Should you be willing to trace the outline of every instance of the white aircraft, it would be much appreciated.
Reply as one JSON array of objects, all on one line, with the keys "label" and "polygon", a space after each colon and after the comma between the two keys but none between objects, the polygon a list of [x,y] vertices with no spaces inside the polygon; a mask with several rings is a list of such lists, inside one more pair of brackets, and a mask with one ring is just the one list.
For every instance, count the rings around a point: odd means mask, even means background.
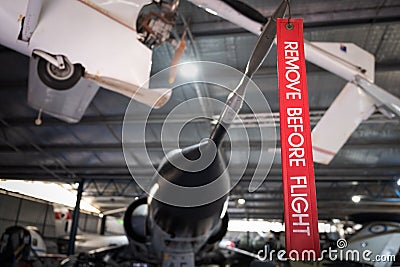
[{"label": "white aircraft", "polygon": [[[349,238],[347,246],[343,249],[345,254],[354,253],[354,251],[358,251],[359,253],[367,256],[352,260],[366,264],[370,264],[376,267],[389,267],[395,264],[396,256],[399,252],[400,246],[400,224],[398,218],[393,218],[393,214],[383,214],[387,217],[382,219],[383,218],[375,217],[379,215],[371,216],[371,214],[364,214],[367,219],[365,226],[355,235]],[[366,254],[366,251],[370,251],[369,255]]]},{"label": "white aircraft", "polygon": [[[377,110],[381,111],[384,115],[391,118],[400,116],[400,99],[374,84],[375,72],[375,60],[374,55],[351,43],[305,42],[305,47],[306,60],[348,81],[346,85],[319,122],[312,131],[313,151],[314,161],[323,164],[329,164],[357,127]],[[207,0],[187,0],[213,14],[221,17],[257,35],[261,33],[262,24],[265,20],[264,16],[244,3],[236,0],[211,1]]]},{"label": "white aircraft", "polygon": [[[87,252],[95,249],[109,247],[113,247],[120,246],[128,244],[128,239],[124,232],[123,226],[116,221],[114,217],[108,216],[106,222],[106,226],[107,232],[112,233],[112,235],[103,235],[88,233],[84,231],[78,230],[75,243],[75,253]],[[59,206],[54,206],[55,224],[55,231],[57,237],[63,239],[68,240],[71,229],[72,223],[72,215],[68,208]]]},{"label": "white aircraft", "polygon": [[143,7],[153,2],[149,0],[119,1],[95,0],[54,1],[46,0],[3,0],[0,9],[0,44],[31,57],[29,79],[28,104],[38,110],[69,122],[78,122],[100,86],[127,96],[152,107],[159,108],[167,102],[171,93],[168,89],[151,90],[146,88],[151,68],[152,47],[167,41],[173,27],[175,11],[177,7],[177,0],[159,3],[159,12],[141,13]]}]

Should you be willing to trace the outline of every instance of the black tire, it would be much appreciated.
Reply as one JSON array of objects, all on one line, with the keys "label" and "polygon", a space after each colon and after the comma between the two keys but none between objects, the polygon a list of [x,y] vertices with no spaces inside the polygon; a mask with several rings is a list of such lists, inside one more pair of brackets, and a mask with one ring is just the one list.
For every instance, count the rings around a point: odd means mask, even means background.
[{"label": "black tire", "polygon": [[80,79],[83,75],[84,70],[81,64],[72,64],[64,58],[65,66],[64,70],[61,70],[44,59],[39,57],[37,68],[37,70],[40,80],[47,86],[53,89],[58,90],[67,90],[73,87]]}]

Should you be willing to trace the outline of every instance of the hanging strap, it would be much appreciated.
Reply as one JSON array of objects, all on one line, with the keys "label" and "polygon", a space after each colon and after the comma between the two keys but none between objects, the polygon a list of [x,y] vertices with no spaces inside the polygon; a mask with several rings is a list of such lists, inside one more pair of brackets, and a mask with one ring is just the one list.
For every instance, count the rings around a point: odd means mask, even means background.
[{"label": "hanging strap", "polygon": [[320,251],[317,207],[311,137],[309,110],[304,51],[303,26],[303,19],[277,19],[277,41],[280,121],[283,190],[284,196],[284,213],[286,237],[286,246],[287,258],[306,260],[312,260],[319,257]]}]

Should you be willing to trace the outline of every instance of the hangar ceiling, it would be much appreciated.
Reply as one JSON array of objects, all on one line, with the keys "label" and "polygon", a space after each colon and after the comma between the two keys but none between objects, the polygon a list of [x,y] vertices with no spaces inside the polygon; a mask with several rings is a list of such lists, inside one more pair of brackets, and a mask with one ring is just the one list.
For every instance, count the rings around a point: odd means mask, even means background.
[{"label": "hangar ceiling", "polygon": [[[135,197],[143,194],[132,178],[126,166],[122,151],[122,122],[129,100],[123,96],[101,89],[78,124],[69,124],[44,115],[41,127],[33,124],[38,113],[26,105],[28,68],[29,58],[0,46],[0,170],[0,178],[6,178],[74,183],[80,179],[85,179],[85,194],[104,212],[125,207]],[[390,119],[377,112],[358,128],[330,165],[315,164],[317,191],[320,218],[343,218],[351,213],[385,211],[400,214],[400,201],[395,192],[397,179],[400,175],[400,121],[396,118]],[[371,1],[321,0],[292,0],[292,16],[305,18],[305,39],[314,41],[353,42],[376,56],[376,84],[400,98],[400,0]],[[257,37],[240,28],[206,12],[183,0],[179,12],[186,20],[190,20],[190,28],[194,42],[189,42],[183,61],[198,60],[219,62],[243,71]],[[279,144],[271,170],[261,188],[254,193],[248,193],[247,188],[257,162],[251,157],[243,177],[231,193],[229,211],[232,218],[282,219],[283,215]],[[144,178],[150,179],[163,154],[159,133],[164,120],[173,107],[187,99],[196,98],[199,91],[193,86],[174,91],[171,101],[163,108],[152,112],[148,122],[149,135],[145,142],[152,162],[145,161],[141,151],[135,152],[141,141],[132,139],[128,145],[133,150],[132,157],[136,172]],[[307,64],[312,127],[318,121],[345,84],[344,80],[313,65]],[[274,47],[254,79],[267,99],[273,112],[278,112],[276,64],[276,52]],[[187,125],[181,134],[181,145],[192,144],[207,136],[211,127],[210,120],[196,120]],[[164,45],[154,50],[152,74],[169,66],[173,51],[172,46]],[[268,17],[280,1],[251,0],[246,1]],[[203,85],[200,89],[202,95],[221,100],[226,98],[227,92],[215,86]],[[242,155],[240,141],[237,146],[223,145],[222,150],[227,159],[232,152],[232,162],[240,164]],[[146,108],[137,103],[136,112],[129,122],[142,128]],[[189,113],[202,112],[201,107],[186,106],[181,112],[183,122]],[[250,146],[253,154],[260,150],[260,140],[250,138]],[[279,132],[279,125],[271,126],[269,118],[265,127],[267,133]],[[265,107],[250,96],[256,112],[262,112]],[[356,204],[350,200],[353,195],[362,195],[362,201]],[[206,109],[212,115],[218,115],[218,108]],[[182,32],[183,27],[181,18],[178,22],[178,32]],[[241,205],[236,202],[241,197],[247,201]],[[230,168],[231,174],[235,175],[235,165]],[[247,130],[250,134],[255,130],[248,126]]]}]

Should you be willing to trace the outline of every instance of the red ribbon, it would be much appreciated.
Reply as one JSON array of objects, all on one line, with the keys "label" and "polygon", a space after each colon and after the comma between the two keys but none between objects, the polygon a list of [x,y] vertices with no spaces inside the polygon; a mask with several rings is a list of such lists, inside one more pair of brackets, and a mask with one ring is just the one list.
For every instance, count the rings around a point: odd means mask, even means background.
[{"label": "red ribbon", "polygon": [[312,260],[320,256],[320,248],[318,226],[318,219],[313,161],[308,98],[304,50],[303,27],[303,19],[298,19],[278,19],[277,24],[277,45],[280,115],[280,126],[283,186],[284,200],[284,214],[286,237],[286,248],[287,258],[306,260]]}]

